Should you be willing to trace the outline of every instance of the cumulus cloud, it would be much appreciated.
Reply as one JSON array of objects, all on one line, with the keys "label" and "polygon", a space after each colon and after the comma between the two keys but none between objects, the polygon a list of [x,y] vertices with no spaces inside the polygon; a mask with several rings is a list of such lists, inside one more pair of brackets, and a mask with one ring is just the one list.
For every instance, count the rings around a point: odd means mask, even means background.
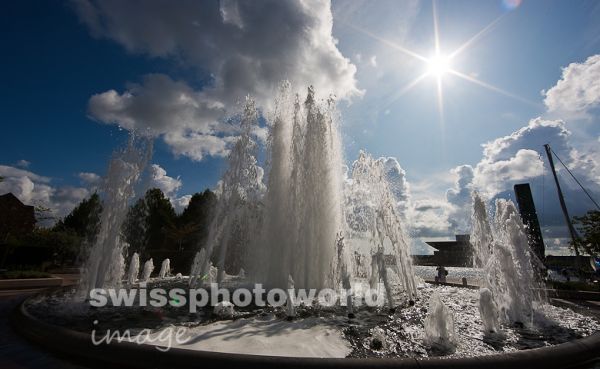
[{"label": "cumulus cloud", "polygon": [[[460,219],[461,215],[466,218],[470,212],[470,201],[466,201],[471,189],[475,189],[484,194],[488,199],[501,198],[513,198],[513,186],[518,183],[529,183],[532,189],[534,200],[538,207],[538,215],[545,230],[543,235],[550,240],[566,236],[566,230],[557,198],[552,176],[548,166],[543,144],[549,143],[556,154],[587,189],[597,198],[600,193],[600,149],[594,148],[581,152],[574,148],[570,140],[572,135],[563,121],[538,118],[532,120],[524,127],[510,134],[491,141],[483,145],[483,157],[472,170],[465,169],[465,165],[452,170],[459,178],[453,189],[448,190],[447,195],[448,204],[454,206],[454,210],[448,213],[451,219]],[[555,163],[562,189],[571,215],[582,214],[591,208],[592,204],[555,157]],[[458,221],[453,225],[461,225]]]},{"label": "cumulus cloud", "polygon": [[152,164],[150,168],[150,181],[151,179],[150,187],[157,188],[161,189],[166,196],[171,197],[176,194],[176,193],[183,184],[179,178],[175,178],[168,176],[166,170],[157,164]]},{"label": "cumulus cloud", "polygon": [[501,160],[480,162],[476,168],[477,175],[475,183],[477,188],[486,193],[492,196],[510,188],[514,183],[531,179],[542,174],[544,165],[539,153],[537,151],[528,149],[521,149],[512,157],[506,160]]},{"label": "cumulus cloud", "polygon": [[182,187],[183,183],[179,177],[175,178],[168,175],[166,170],[157,164],[152,164],[149,169],[149,188],[159,188],[169,199],[171,203],[177,212],[181,212],[190,202],[192,195],[178,195],[178,191]]},{"label": "cumulus cloud", "polygon": [[89,185],[94,187],[98,186],[101,182],[102,181],[102,177],[95,173],[89,172],[81,172],[77,175],[79,178],[84,184]]},{"label": "cumulus cloud", "polygon": [[594,108],[600,107],[600,55],[595,55],[590,57],[584,63],[572,63],[563,69],[561,78],[556,85],[551,88],[547,91],[541,91],[545,97],[544,102],[550,112],[575,113],[585,113]]},{"label": "cumulus cloud", "polygon": [[401,166],[396,157],[382,157],[377,160],[383,162],[386,178],[395,197],[401,209],[405,208],[410,198],[410,186],[406,178],[406,171]]},{"label": "cumulus cloud", "polygon": [[186,132],[175,131],[165,134],[164,141],[170,146],[173,153],[177,156],[185,156],[198,161],[202,160],[205,156],[224,157],[228,155],[229,151],[229,146],[237,139],[233,136],[229,136],[219,137],[215,135],[207,134],[203,134],[190,130]]},{"label": "cumulus cloud", "polygon": [[[570,141],[572,135],[563,121],[538,118],[530,120],[527,125],[507,135],[483,144],[482,158],[475,166],[461,165],[449,171],[455,179],[453,186],[446,191],[445,199],[436,199],[433,193],[429,198],[412,200],[409,209],[409,218],[412,225],[413,236],[428,238],[470,232],[471,190],[477,190],[489,199],[501,198],[514,198],[512,193],[514,184],[526,182],[530,183],[535,201],[539,208],[538,214],[545,229],[545,237],[553,240],[557,237],[564,237],[565,232],[564,225],[544,150],[543,145],[549,142],[554,151],[592,194],[597,197],[600,193],[600,148],[592,148],[581,153],[573,147]],[[573,215],[580,214],[588,210],[591,204],[558,161],[555,160],[558,173],[569,208]]]},{"label": "cumulus cloud", "polygon": [[471,192],[473,187],[474,171],[473,167],[469,165],[462,165],[450,170],[450,178],[454,177],[454,182],[451,188],[447,189],[444,197],[437,197],[432,193],[427,191],[426,196],[411,200],[408,210],[408,219],[410,223],[410,229],[412,237],[421,237],[428,239],[443,237],[450,237],[457,234],[468,232],[470,220],[471,196]]},{"label": "cumulus cloud", "polygon": [[223,115],[224,110],[222,104],[217,101],[212,101],[200,93],[195,91],[185,83],[180,81],[174,81],[168,76],[161,74],[152,74],[144,76],[142,84],[130,84],[127,90],[120,94],[114,90],[94,95],[89,99],[89,112],[91,116],[105,123],[119,124],[124,128],[142,131],[148,130],[152,134],[161,134],[177,129],[194,129],[198,132],[205,133],[211,133],[217,124],[217,119]]},{"label": "cumulus cloud", "polygon": [[167,5],[160,1],[140,1],[136,2],[76,0],[74,4],[79,17],[95,37],[112,39],[130,52],[171,60],[195,71],[204,81],[200,90],[164,75],[157,74],[144,77],[142,83],[130,85],[124,92],[110,90],[93,96],[89,103],[89,115],[99,121],[164,136],[166,143],[172,147],[174,153],[200,160],[206,155],[226,156],[231,127],[218,122],[235,108],[235,103],[248,95],[253,96],[260,107],[267,108],[282,80],[289,80],[294,88],[304,92],[310,84],[325,96],[331,93],[342,99],[360,95],[355,78],[356,68],[338,49],[332,34],[331,4],[327,1],[310,2],[269,0],[251,1],[189,1],[177,2]]},{"label": "cumulus cloud", "polygon": [[426,199],[420,199],[412,201],[408,211],[409,229],[411,236],[428,238],[444,236],[451,236],[453,225],[451,221],[452,217],[451,215],[454,210],[453,206],[443,199],[437,199],[433,197]]},{"label": "cumulus cloud", "polygon": [[446,198],[449,203],[454,205],[461,206],[470,203],[471,198],[472,184],[474,173],[472,166],[468,165],[462,165],[455,168],[450,171],[457,178],[454,187],[446,191]]},{"label": "cumulus cloud", "polygon": [[[51,213],[45,215],[57,219],[65,216],[82,200],[90,195],[90,191],[86,188],[69,186],[63,186],[57,187],[52,185],[50,178],[36,174],[32,172],[10,166],[0,165],[0,175],[3,179],[0,182],[0,194],[11,192],[25,204],[51,209]],[[42,225],[51,225],[53,221],[50,219],[42,223]]]},{"label": "cumulus cloud", "polygon": [[192,195],[183,195],[183,196],[171,199],[171,202],[177,213],[181,213],[189,204],[190,200],[191,202]]},{"label": "cumulus cloud", "polygon": [[473,183],[476,188],[492,197],[501,192],[511,189],[515,182],[531,180],[543,174],[544,166],[544,160],[542,156],[544,152],[543,145],[549,143],[555,152],[559,153],[564,157],[569,157],[572,149],[568,141],[571,134],[567,129],[563,121],[557,120],[545,120],[541,118],[536,118],[530,121],[528,125],[506,136],[500,137],[483,145],[483,158],[475,167]]}]

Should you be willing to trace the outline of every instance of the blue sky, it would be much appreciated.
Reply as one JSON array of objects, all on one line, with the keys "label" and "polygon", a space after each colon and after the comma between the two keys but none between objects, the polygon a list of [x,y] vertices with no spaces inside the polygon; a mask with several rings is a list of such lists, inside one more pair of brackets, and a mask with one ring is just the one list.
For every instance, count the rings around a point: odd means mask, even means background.
[{"label": "blue sky", "polygon": [[[301,5],[295,2],[172,2],[167,10],[160,2],[79,2],[42,2],[22,1],[4,4],[0,25],[3,45],[0,116],[3,176],[14,178],[3,190],[21,191],[24,200],[53,203],[59,216],[97,184],[79,173],[104,174],[112,151],[126,140],[127,128],[151,127],[158,135],[153,162],[166,172],[154,171],[174,200],[215,185],[223,171],[230,132],[219,121],[236,110],[234,102],[251,93],[267,111],[274,84],[285,76],[301,89],[312,83],[322,91],[331,88],[340,99],[345,156],[350,165],[362,148],[377,156],[392,157],[398,165],[399,183],[410,199],[409,209],[418,237],[447,237],[468,227],[462,224],[469,204],[464,195],[475,187],[492,198],[510,196],[510,187],[520,181],[531,181],[538,204],[543,202],[549,236],[564,246],[564,233],[546,168],[525,150],[541,151],[541,143],[551,142],[597,198],[600,183],[598,108],[600,101],[595,55],[600,54],[600,4],[594,1],[436,1],[441,54],[449,54],[490,24],[495,23],[450,63],[452,68],[505,93],[486,88],[447,72],[441,78],[443,97],[443,121],[438,106],[436,78],[430,75],[396,98],[391,98],[427,69],[427,64],[389,45],[394,44],[429,58],[435,50],[432,1],[338,1]],[[591,206],[572,183],[566,185],[575,214],[587,210]],[[208,107],[197,109],[169,101],[166,92],[185,93]],[[166,110],[144,120],[134,114],[146,105]],[[41,192],[24,191],[22,177],[27,176]],[[578,72],[565,77],[562,69],[573,63]],[[580,91],[592,91],[582,104],[569,99],[581,99]],[[138,104],[128,110],[119,108],[125,103]],[[58,194],[71,200],[58,205]],[[568,109],[555,101],[570,101]],[[539,116],[545,123],[528,123]],[[307,42],[307,34],[319,43]],[[489,142],[487,155],[481,146]]]},{"label": "blue sky", "polygon": [[[94,39],[78,18],[71,3],[65,2],[24,2],[5,3],[1,16],[2,42],[10,51],[3,56],[1,63],[4,71],[2,79],[0,117],[3,122],[4,133],[0,138],[0,143],[3,147],[2,164],[11,165],[22,159],[32,162],[29,169],[37,173],[54,178],[57,183],[79,185],[78,172],[104,173],[113,150],[125,141],[128,133],[113,126],[98,124],[87,116],[87,104],[91,95],[113,88],[121,88],[129,81],[136,81],[144,74],[162,71],[188,78],[197,78],[166,61],[128,53],[120,46],[111,41]],[[157,149],[153,161],[165,166],[175,173],[185,174],[183,191],[192,192],[212,186],[218,181],[222,159],[193,162],[184,157],[177,160],[157,141]]]}]

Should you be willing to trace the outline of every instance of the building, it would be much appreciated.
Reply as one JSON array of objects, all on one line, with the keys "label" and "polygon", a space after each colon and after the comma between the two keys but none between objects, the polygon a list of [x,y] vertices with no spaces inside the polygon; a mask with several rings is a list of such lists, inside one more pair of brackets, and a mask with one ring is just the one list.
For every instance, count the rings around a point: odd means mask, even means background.
[{"label": "building", "polygon": [[34,206],[25,205],[15,196],[11,193],[0,195],[0,244],[5,243],[9,236],[13,235],[16,236],[32,232],[36,223]]},{"label": "building", "polygon": [[456,235],[454,241],[434,241],[426,242],[427,244],[435,249],[434,254],[430,261],[437,265],[447,266],[468,267],[472,267],[472,247],[469,241],[471,235]]},{"label": "building", "polygon": [[544,261],[545,257],[545,247],[541,230],[531,190],[528,183],[518,184],[514,185],[514,190],[519,210],[523,223],[526,227],[530,249],[535,253],[539,260]]}]

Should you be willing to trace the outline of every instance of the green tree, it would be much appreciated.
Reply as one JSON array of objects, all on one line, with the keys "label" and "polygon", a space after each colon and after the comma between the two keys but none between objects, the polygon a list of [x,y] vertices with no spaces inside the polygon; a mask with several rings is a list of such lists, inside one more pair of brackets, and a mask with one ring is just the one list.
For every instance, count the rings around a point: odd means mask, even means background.
[{"label": "green tree", "polygon": [[147,222],[148,248],[151,250],[161,249],[167,247],[167,242],[166,229],[175,223],[176,217],[175,211],[171,203],[161,190],[155,188],[146,192],[145,201],[148,209]]},{"label": "green tree", "polygon": [[136,252],[139,254],[144,250],[147,243],[146,227],[146,219],[148,211],[145,200],[144,198],[139,198],[129,210],[124,221],[122,230],[125,240],[129,245],[129,254]]},{"label": "green tree", "polygon": [[168,247],[167,238],[167,230],[176,222],[176,214],[169,200],[160,189],[154,188],[147,191],[144,197],[138,200],[130,210],[124,223],[123,230],[126,242],[129,242],[131,250],[140,253],[163,249]]},{"label": "green tree", "polygon": [[167,238],[175,242],[177,246],[177,251],[179,252],[183,251],[183,244],[198,232],[200,228],[199,224],[195,223],[188,223],[186,224],[170,224],[165,228],[166,232]]},{"label": "green tree", "polygon": [[41,248],[45,248],[49,250],[49,254],[52,255],[52,260],[50,260],[53,264],[61,266],[74,264],[79,254],[82,240],[75,231],[68,229],[60,231],[44,228],[37,228],[30,234],[24,237],[21,241],[24,246],[33,246]]},{"label": "green tree", "polygon": [[190,234],[182,244],[182,249],[196,252],[199,246],[203,245],[207,237],[213,210],[217,200],[216,195],[208,189],[201,193],[195,193],[191,198],[189,203],[177,220],[179,227],[187,227],[193,225],[194,232]]},{"label": "green tree", "polygon": [[588,212],[583,216],[579,217],[575,216],[573,222],[580,232],[582,237],[577,242],[577,246],[580,250],[584,250],[587,254],[596,256],[596,255],[600,254],[600,211],[593,210]]},{"label": "green tree", "polygon": [[83,200],[65,217],[57,222],[53,229],[56,231],[63,231],[70,230],[74,232],[80,237],[91,243],[95,238],[99,229],[100,221],[100,216],[102,209],[102,204],[98,194],[94,193],[88,198]]}]

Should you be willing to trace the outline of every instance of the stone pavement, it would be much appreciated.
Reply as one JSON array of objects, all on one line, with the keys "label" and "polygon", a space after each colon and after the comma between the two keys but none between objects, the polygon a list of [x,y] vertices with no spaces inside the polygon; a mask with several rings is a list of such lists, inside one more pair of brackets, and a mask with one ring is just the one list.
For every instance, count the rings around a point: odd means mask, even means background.
[{"label": "stone pavement", "polygon": [[[10,316],[13,310],[28,296],[42,289],[0,291],[0,369],[27,369],[31,368],[40,369],[90,369],[72,362],[67,359],[58,358],[40,348],[28,342],[16,334],[12,329],[10,325]],[[595,301],[578,301],[558,299],[552,299],[552,303],[559,306],[570,308],[581,313],[594,316],[600,321],[600,303]]]}]

